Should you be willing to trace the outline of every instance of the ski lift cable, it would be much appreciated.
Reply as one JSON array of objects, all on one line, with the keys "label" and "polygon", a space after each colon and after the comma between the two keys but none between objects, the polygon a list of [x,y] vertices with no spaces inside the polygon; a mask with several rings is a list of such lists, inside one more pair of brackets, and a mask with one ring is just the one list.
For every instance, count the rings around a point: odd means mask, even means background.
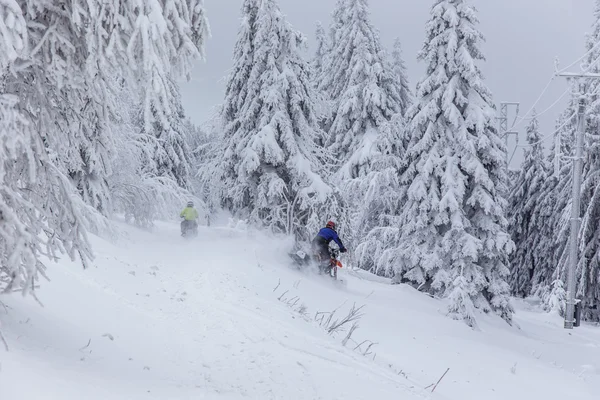
[{"label": "ski lift cable", "polygon": [[518,145],[515,147],[524,148],[528,148],[538,144],[540,144],[551,138],[569,123],[573,118],[577,116],[577,112],[574,112],[570,117],[565,120],[561,126],[560,126],[554,131],[549,134],[545,135],[543,138],[536,142],[529,144]]},{"label": "ski lift cable", "polygon": [[[556,75],[567,72],[567,71],[578,63],[582,61],[600,47],[600,41],[599,41],[585,53],[571,64],[561,70],[557,70],[555,74]],[[600,59],[597,59],[587,67],[585,72],[588,72],[590,68],[600,60]]]},{"label": "ski lift cable", "polygon": [[[599,41],[585,53],[582,56],[566,67],[560,70],[557,70],[552,76],[546,85],[537,99],[529,110],[522,117],[520,116],[516,117],[517,122],[513,125],[513,129],[520,125],[524,121],[528,119],[527,118],[539,103],[548,90],[552,83],[559,74],[563,73],[585,59],[588,56],[600,48],[600,41]],[[553,104],[537,116],[544,114],[558,104],[563,97],[569,92],[568,88]],[[588,72],[600,61],[600,57],[598,57],[584,69],[584,73]]]},{"label": "ski lift cable", "polygon": [[535,118],[537,118],[545,114],[555,107],[567,94],[571,92],[569,87],[563,92],[564,93],[560,96],[547,108],[534,116],[527,118],[527,120],[531,120]]},{"label": "ski lift cable", "polygon": [[514,128],[518,126],[528,117],[538,104],[546,93],[557,76],[553,74],[552,76],[540,94],[537,99],[528,111],[521,117],[517,117],[518,122],[515,123],[512,128]]}]

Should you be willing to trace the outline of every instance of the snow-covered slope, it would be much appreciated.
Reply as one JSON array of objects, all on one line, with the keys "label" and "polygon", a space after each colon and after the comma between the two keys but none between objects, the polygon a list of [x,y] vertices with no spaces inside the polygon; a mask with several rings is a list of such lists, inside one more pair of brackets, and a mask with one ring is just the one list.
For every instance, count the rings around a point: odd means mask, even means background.
[{"label": "snow-covered slope", "polygon": [[[10,352],[0,351],[0,399],[406,399],[546,399],[597,400],[600,392],[600,328],[583,327],[571,332],[563,330],[560,318],[537,312],[534,307],[520,302],[515,320],[521,328],[511,327],[496,318],[480,316],[480,332],[443,316],[446,305],[405,286],[391,286],[387,281],[343,268],[340,274],[347,281],[345,286],[335,285],[325,279],[289,268],[286,241],[254,232],[225,228],[202,228],[199,238],[188,241],[179,237],[176,225],[162,224],[152,234],[122,225],[124,234],[117,245],[94,237],[93,243],[97,257],[92,268],[84,271],[70,261],[50,266],[51,283],[45,283],[38,292],[43,308],[29,298],[1,297],[9,312],[0,311],[1,328],[10,346]],[[353,305],[364,306],[359,326],[345,346],[341,344],[347,332],[330,335],[314,318],[316,313],[337,310],[335,316],[343,317]],[[449,367],[450,369],[433,394],[426,387],[436,382]],[[376,343],[363,355],[371,341]]]}]

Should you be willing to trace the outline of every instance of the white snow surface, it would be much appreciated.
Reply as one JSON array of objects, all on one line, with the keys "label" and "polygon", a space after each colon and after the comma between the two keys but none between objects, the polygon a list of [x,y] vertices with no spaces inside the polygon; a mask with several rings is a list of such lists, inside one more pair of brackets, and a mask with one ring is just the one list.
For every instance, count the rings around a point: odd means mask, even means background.
[{"label": "white snow surface", "polygon": [[[390,285],[387,280],[344,267],[339,274],[347,283],[338,286],[324,278],[290,268],[287,253],[290,242],[246,229],[202,226],[199,237],[189,241],[179,237],[178,226],[164,223],[150,233],[120,224],[123,236],[116,245],[99,238],[92,238],[96,256],[91,268],[84,270],[75,263],[64,261],[49,266],[50,283],[44,283],[38,293],[43,309],[33,299],[16,296],[0,297],[7,311],[0,307],[1,328],[10,346],[8,353],[0,348],[0,399],[326,399],[425,399],[480,400],[557,399],[597,400],[600,395],[600,328],[585,326],[572,331],[563,330],[560,317],[540,312],[534,303],[517,302],[515,320],[519,327],[511,327],[497,317],[479,316],[479,332],[445,316],[446,304],[402,285]],[[366,306],[359,326],[346,346],[341,345],[346,333],[331,336],[314,320],[315,312],[335,310],[341,317],[353,304]],[[366,339],[377,343],[367,357],[355,347]],[[435,382],[450,368],[434,392],[425,388]],[[282,300],[299,298],[293,307]],[[304,316],[298,310],[302,304],[307,308]]]}]

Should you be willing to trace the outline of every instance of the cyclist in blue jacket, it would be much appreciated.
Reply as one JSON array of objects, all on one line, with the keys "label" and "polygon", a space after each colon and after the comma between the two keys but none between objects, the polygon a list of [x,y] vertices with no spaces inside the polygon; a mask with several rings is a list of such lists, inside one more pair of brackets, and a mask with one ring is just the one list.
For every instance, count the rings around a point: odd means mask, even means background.
[{"label": "cyclist in blue jacket", "polygon": [[339,246],[340,252],[345,253],[347,250],[343,244],[336,231],[336,224],[332,221],[328,221],[325,228],[322,228],[314,239],[313,242],[313,247],[318,258],[320,262],[321,261],[330,260],[329,245],[332,240]]}]

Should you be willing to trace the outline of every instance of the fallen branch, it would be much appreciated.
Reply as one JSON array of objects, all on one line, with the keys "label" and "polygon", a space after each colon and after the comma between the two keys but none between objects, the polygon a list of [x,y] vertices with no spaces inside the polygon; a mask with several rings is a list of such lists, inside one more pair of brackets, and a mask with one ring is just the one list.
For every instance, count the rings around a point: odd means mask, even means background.
[{"label": "fallen branch", "polygon": [[446,371],[441,377],[438,381],[433,387],[432,392],[433,393],[439,384],[449,371],[450,369],[449,367]]}]

